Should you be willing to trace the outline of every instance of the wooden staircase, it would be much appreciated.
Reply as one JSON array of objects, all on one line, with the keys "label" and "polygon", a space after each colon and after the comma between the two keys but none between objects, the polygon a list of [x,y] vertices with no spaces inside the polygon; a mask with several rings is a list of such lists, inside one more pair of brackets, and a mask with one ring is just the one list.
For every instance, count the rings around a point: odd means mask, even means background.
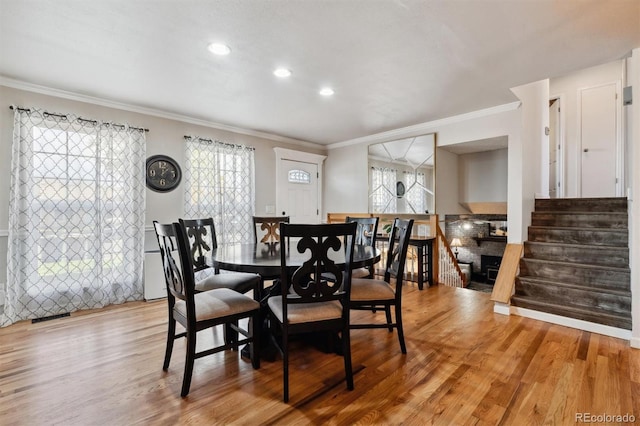
[{"label": "wooden staircase", "polygon": [[520,272],[515,283],[515,293],[511,299],[512,305],[625,329],[631,329],[631,303],[628,234],[627,198],[537,199],[528,233],[528,240],[524,244],[524,255],[520,262]]}]

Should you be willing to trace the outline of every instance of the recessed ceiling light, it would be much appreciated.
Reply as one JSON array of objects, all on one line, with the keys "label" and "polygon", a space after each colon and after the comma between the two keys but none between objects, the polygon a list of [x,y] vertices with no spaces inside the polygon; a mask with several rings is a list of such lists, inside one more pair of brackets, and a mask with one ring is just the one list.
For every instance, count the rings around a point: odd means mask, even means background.
[{"label": "recessed ceiling light", "polygon": [[328,87],[324,87],[326,88],[322,88],[319,92],[320,95],[325,96],[331,96],[334,94],[334,90]]},{"label": "recessed ceiling light", "polygon": [[290,76],[291,75],[291,71],[289,69],[283,68],[278,68],[273,72],[275,76],[282,78],[285,78]]},{"label": "recessed ceiling light", "polygon": [[224,44],[220,43],[210,43],[208,47],[209,51],[217,55],[228,55],[231,51],[230,47]]}]

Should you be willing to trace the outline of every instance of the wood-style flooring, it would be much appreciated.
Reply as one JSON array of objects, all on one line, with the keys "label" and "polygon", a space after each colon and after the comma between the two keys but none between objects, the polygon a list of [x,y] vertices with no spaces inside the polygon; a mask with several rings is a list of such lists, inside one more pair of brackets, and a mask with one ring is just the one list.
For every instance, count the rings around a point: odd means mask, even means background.
[{"label": "wood-style flooring", "polygon": [[[632,415],[640,423],[640,350],[630,348],[626,341],[520,317],[495,314],[488,293],[438,286],[420,291],[410,282],[403,297],[407,355],[401,354],[396,334],[383,330],[353,330],[352,339],[355,391],[345,389],[343,362],[339,355],[324,353],[304,342],[297,342],[292,354],[290,371],[291,403],[282,403],[282,361],[262,362],[261,370],[253,370],[249,361],[230,351],[196,360],[190,395],[184,399],[179,397],[184,361],[184,340],[176,342],[169,372],[162,372],[166,327],[166,301],[138,302],[73,314],[69,317],[34,324],[23,322],[0,329],[0,425],[126,425],[223,424],[246,425],[354,424],[527,425],[564,425],[580,423],[575,416]],[[220,332],[204,331],[200,343],[222,338]],[[357,317],[385,314],[360,311],[353,314]]]}]

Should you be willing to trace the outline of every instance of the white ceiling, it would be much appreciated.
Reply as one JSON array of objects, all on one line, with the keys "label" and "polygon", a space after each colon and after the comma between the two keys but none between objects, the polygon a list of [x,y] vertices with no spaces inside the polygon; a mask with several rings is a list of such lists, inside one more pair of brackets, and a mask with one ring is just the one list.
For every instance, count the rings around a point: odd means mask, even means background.
[{"label": "white ceiling", "polygon": [[[448,0],[199,0],[0,0],[0,77],[180,115],[244,129],[323,144],[340,142],[514,101],[509,88],[619,59],[640,45],[640,1],[636,0]],[[215,57],[206,50],[209,42],[222,40],[233,49],[228,57]],[[287,80],[278,79],[271,73],[276,66],[287,66],[294,74]],[[316,93],[323,84],[335,88],[335,96],[326,99]]]}]

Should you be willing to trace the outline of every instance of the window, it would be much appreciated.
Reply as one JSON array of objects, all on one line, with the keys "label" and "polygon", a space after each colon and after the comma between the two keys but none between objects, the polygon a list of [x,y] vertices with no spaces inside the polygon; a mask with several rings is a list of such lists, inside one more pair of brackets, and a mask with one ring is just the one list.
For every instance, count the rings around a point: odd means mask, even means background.
[{"label": "window", "polygon": [[218,244],[239,243],[253,241],[252,217],[254,213],[255,198],[254,167],[254,148],[195,137],[187,137],[186,146],[185,191],[185,216],[189,218],[198,218],[213,217],[216,229]]},{"label": "window", "polygon": [[288,182],[292,183],[311,184],[311,177],[310,173],[302,170],[295,169],[288,172]]},{"label": "window", "polygon": [[142,298],[142,272],[144,229],[144,172],[145,136],[143,130],[67,116],[49,114],[36,110],[17,109],[15,114],[9,230],[10,236],[7,293],[11,305],[2,318],[3,325],[22,319],[42,317]]}]

